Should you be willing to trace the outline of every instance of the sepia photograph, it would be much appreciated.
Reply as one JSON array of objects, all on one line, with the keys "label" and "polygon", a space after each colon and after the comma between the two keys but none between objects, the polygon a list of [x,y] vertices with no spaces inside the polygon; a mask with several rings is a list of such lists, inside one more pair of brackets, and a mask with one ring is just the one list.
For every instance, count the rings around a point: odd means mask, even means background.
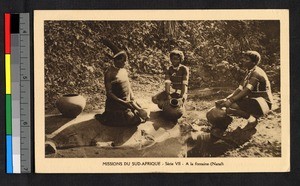
[{"label": "sepia photograph", "polygon": [[130,172],[275,172],[289,171],[289,55],[288,10],[210,10],[168,10],[156,11],[152,10],[120,11],[35,11],[34,36],[35,70],[35,142],[36,170],[42,172],[79,172],[109,173]]}]

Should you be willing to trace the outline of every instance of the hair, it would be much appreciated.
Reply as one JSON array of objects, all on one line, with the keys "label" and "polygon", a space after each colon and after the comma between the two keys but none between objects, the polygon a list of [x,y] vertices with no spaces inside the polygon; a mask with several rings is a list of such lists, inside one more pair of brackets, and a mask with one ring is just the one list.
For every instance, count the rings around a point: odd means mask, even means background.
[{"label": "hair", "polygon": [[179,62],[183,62],[184,60],[184,55],[182,51],[178,50],[172,50],[170,53],[170,59],[172,55],[179,55],[180,56],[180,60],[182,60]]},{"label": "hair", "polygon": [[120,58],[125,57],[126,61],[128,58],[127,53],[124,51],[120,51],[120,52],[114,55],[113,58],[115,60],[122,59]]},{"label": "hair", "polygon": [[100,41],[111,50],[114,55],[112,57],[113,59],[117,59],[122,57],[125,56],[126,60],[128,57],[126,51],[119,49],[114,43],[109,40],[105,38],[101,38]]},{"label": "hair", "polygon": [[260,63],[261,59],[261,55],[256,51],[248,51],[244,52],[244,55],[248,56],[251,60],[252,61],[256,63],[256,65]]}]

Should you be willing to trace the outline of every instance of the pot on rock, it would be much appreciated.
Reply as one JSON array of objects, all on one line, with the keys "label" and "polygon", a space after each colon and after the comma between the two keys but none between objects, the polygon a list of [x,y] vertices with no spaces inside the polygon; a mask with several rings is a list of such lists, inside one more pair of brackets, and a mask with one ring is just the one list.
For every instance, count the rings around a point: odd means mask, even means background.
[{"label": "pot on rock", "polygon": [[82,96],[77,94],[66,94],[68,95],[63,95],[63,97],[59,98],[57,102],[56,101],[56,106],[63,116],[70,118],[75,118],[82,112],[85,107],[86,103],[86,99]]}]

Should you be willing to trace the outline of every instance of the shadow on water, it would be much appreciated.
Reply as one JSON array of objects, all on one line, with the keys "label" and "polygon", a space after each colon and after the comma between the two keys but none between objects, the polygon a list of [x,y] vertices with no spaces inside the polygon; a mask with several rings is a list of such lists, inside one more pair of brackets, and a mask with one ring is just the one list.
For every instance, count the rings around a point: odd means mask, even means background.
[{"label": "shadow on water", "polygon": [[[180,136],[179,128],[176,122],[173,122],[162,119],[160,112],[153,112],[150,119],[147,122],[135,127],[112,127],[105,125],[103,125],[95,119],[91,119],[80,122],[71,121],[72,125],[66,124],[67,127],[59,132],[52,138],[50,140],[54,142],[59,151],[58,154],[47,155],[47,157],[178,157],[178,155],[182,149],[182,144],[177,137]],[[104,142],[113,142],[114,146],[112,147],[96,147],[94,144]],[[54,120],[58,120],[59,117]]]},{"label": "shadow on water", "polygon": [[[95,119],[91,119],[81,122],[75,123],[67,127],[55,135],[51,140],[55,142],[56,148],[61,149],[77,147],[88,146],[95,146],[96,142],[108,142],[113,141],[115,145],[121,145],[125,143],[137,130],[137,126],[131,127],[111,127],[103,125]],[[51,117],[52,121],[58,121],[59,125],[55,123],[53,123],[54,126],[49,127],[50,124],[46,125],[51,129],[45,129],[48,131],[53,131],[59,128],[58,126],[63,126],[62,122],[65,124],[69,121],[57,115],[57,118]]]},{"label": "shadow on water", "polygon": [[188,158],[189,157],[219,157],[223,155],[228,151],[237,148],[245,143],[249,141],[256,132],[256,129],[248,130],[245,131],[238,127],[238,128],[231,132],[227,133],[224,137],[220,136],[216,137],[213,135],[209,135],[209,133],[206,133],[206,137],[201,136],[200,138],[198,135],[197,141],[187,141],[187,145],[190,147],[187,153]]},{"label": "shadow on water", "polygon": [[162,128],[166,130],[172,129],[177,123],[177,121],[171,121],[164,118],[162,111],[157,111],[153,112],[150,112],[150,117],[149,121],[154,123],[152,124],[155,130],[159,130],[157,129]]},{"label": "shadow on water", "polygon": [[45,134],[50,134],[65,124],[74,119],[72,118],[68,118],[64,117],[61,115],[56,115],[52,116],[49,116],[45,117]]}]

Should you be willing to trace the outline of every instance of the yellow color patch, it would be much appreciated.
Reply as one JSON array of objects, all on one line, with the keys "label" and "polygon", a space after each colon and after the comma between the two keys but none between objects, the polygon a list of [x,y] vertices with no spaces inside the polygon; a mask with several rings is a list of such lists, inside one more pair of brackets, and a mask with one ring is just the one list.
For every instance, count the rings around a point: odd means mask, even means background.
[{"label": "yellow color patch", "polygon": [[6,94],[11,94],[11,58],[10,54],[5,54],[5,71],[6,87]]}]

